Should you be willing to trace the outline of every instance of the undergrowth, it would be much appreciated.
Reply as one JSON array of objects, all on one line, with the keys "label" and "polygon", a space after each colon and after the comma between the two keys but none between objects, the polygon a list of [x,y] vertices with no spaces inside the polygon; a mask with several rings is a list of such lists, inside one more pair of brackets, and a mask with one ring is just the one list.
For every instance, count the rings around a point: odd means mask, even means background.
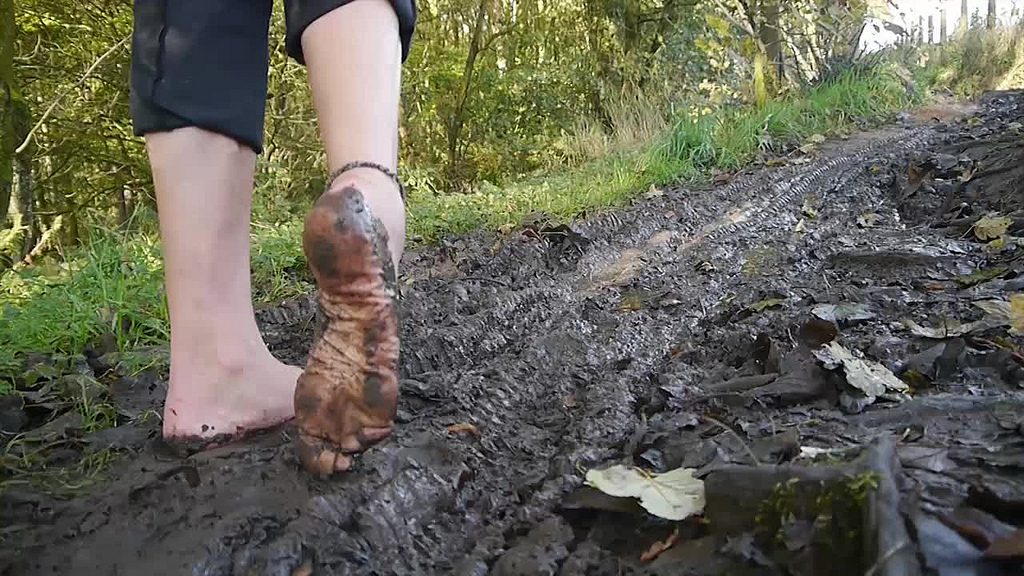
[{"label": "undergrowth", "polygon": [[695,181],[705,178],[715,169],[731,170],[750,162],[760,153],[780,152],[799,144],[813,134],[833,135],[883,120],[896,111],[913,103],[913,99],[897,76],[881,69],[869,72],[853,72],[841,75],[831,82],[758,107],[727,108],[680,117],[664,133],[656,135],[642,147],[618,151],[570,170],[526,179],[507,187],[485,187],[469,194],[450,195],[427,193],[413,195],[410,206],[410,235],[417,240],[433,242],[446,235],[463,233],[481,227],[495,229],[515,225],[532,212],[542,212],[550,217],[570,219],[591,210],[616,206],[654,185]]},{"label": "undergrowth", "polygon": [[[813,135],[836,135],[877,122],[913,102],[898,78],[882,69],[841,75],[829,83],[756,107],[733,107],[646,121],[640,113],[624,122],[620,140],[608,135],[598,146],[609,154],[599,159],[522,180],[507,187],[483,187],[471,193],[445,195],[417,190],[409,200],[409,233],[412,243],[427,243],[480,228],[500,229],[519,224],[525,216],[539,211],[554,219],[571,219],[587,212],[620,205],[652,186],[705,179],[715,170],[732,170],[762,155],[790,151]],[[64,255],[64,264],[37,266],[0,276],[0,377],[0,388],[13,384],[20,360],[26,353],[79,353],[97,338],[112,334],[120,350],[165,343],[169,335],[159,245],[155,235],[101,232],[85,247]],[[258,302],[271,302],[311,290],[300,245],[301,219],[279,224],[253,224],[253,295]]]},{"label": "undergrowth", "polygon": [[975,98],[985,91],[1019,88],[1024,84],[1024,22],[1016,25],[999,27],[994,29],[972,28],[963,35],[941,46],[933,46],[927,53],[927,61],[920,74],[921,83],[936,90],[948,90],[958,97],[966,99]]}]

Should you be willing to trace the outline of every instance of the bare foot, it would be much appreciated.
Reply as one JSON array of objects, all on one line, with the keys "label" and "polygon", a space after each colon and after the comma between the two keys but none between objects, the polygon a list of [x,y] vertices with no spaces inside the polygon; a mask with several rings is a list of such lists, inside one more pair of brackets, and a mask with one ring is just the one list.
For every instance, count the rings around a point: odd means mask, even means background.
[{"label": "bare foot", "polygon": [[301,370],[278,361],[264,349],[232,366],[221,364],[204,367],[192,366],[187,377],[173,371],[164,411],[163,435],[167,443],[186,452],[190,452],[238,439],[250,433],[269,428],[289,420],[294,416],[293,401],[295,386]]},{"label": "bare foot", "polygon": [[348,469],[351,465],[349,454],[361,451],[390,434],[398,397],[398,368],[399,348],[398,321],[394,305],[395,277],[393,260],[388,248],[388,234],[381,221],[374,217],[361,192],[353,185],[324,193],[307,216],[303,241],[307,260],[317,282],[321,309],[326,319],[326,327],[311,349],[305,372],[299,378],[295,394],[295,410],[299,433],[296,442],[297,455],[307,471],[324,476]]}]

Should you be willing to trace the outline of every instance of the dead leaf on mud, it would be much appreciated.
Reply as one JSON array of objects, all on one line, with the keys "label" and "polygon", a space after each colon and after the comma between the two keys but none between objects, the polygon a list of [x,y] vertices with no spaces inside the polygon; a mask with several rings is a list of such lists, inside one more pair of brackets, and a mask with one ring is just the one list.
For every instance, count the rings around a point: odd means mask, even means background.
[{"label": "dead leaf on mud", "polygon": [[670,549],[675,545],[679,538],[678,528],[663,541],[658,541],[652,544],[640,557],[640,563],[647,563],[653,561],[666,551]]},{"label": "dead leaf on mud", "polygon": [[905,319],[904,323],[912,334],[925,338],[934,339],[942,339],[959,337],[968,334],[985,326],[984,322],[980,321],[963,324],[954,319],[943,319],[938,327],[925,327],[909,319]]},{"label": "dead leaf on mud", "polygon": [[1006,234],[1012,222],[1010,218],[1003,216],[987,216],[982,218],[974,225],[973,230],[975,235],[979,240],[988,241],[1002,237]]},{"label": "dead leaf on mud", "polygon": [[777,307],[785,303],[787,300],[780,298],[769,298],[753,303],[748,307],[752,312],[759,313],[771,308]]},{"label": "dead leaf on mud", "polygon": [[792,231],[795,233],[804,233],[806,230],[806,225],[805,221],[802,217]]},{"label": "dead leaf on mud", "polygon": [[474,425],[470,423],[456,423],[458,424],[453,424],[447,427],[447,431],[452,434],[468,434],[478,438],[480,438],[482,435],[478,428]]},{"label": "dead leaf on mud", "polygon": [[994,267],[992,268],[982,269],[970,274],[958,276],[954,279],[958,285],[964,288],[968,288],[986,282],[1000,278],[1010,272],[1009,267]]},{"label": "dead leaf on mud", "polygon": [[809,197],[805,199],[805,200],[801,208],[801,213],[807,218],[814,219],[818,217],[818,212],[814,205],[813,198]]},{"label": "dead leaf on mud", "polygon": [[644,198],[648,200],[652,200],[661,197],[665,195],[664,191],[658,188],[652,184],[647,192],[644,194]]},{"label": "dead leaf on mud", "polygon": [[641,504],[649,513],[665,519],[679,521],[702,512],[705,504],[703,481],[694,477],[692,469],[680,468],[661,474],[654,474],[635,468],[618,465],[602,470],[589,470],[586,475],[586,483],[608,495],[623,498],[638,498]]},{"label": "dead leaf on mud", "polygon": [[1010,296],[1008,301],[1000,300],[994,300],[978,301],[973,304],[987,313],[986,318],[980,321],[988,324],[987,327],[1009,326],[1013,334],[1024,334],[1024,294],[1017,293]]},{"label": "dead leaf on mud", "polygon": [[812,309],[812,314],[819,318],[830,322],[849,323],[853,323],[872,319],[876,316],[867,305],[858,303],[841,303],[839,304],[823,304],[816,306]]},{"label": "dead leaf on mud", "polygon": [[815,317],[809,321],[802,325],[799,332],[800,339],[803,343],[812,348],[816,348],[832,341],[838,337],[839,331],[835,323]]},{"label": "dead leaf on mud", "polygon": [[880,220],[880,216],[876,213],[866,213],[857,217],[856,221],[858,226],[862,228],[871,228],[877,226],[878,221]]},{"label": "dead leaf on mud", "polygon": [[897,377],[889,370],[877,362],[859,358],[843,346],[835,342],[831,342],[813,353],[828,369],[843,368],[848,383],[862,392],[869,398],[875,398],[891,391],[904,391],[908,390],[908,385]]}]

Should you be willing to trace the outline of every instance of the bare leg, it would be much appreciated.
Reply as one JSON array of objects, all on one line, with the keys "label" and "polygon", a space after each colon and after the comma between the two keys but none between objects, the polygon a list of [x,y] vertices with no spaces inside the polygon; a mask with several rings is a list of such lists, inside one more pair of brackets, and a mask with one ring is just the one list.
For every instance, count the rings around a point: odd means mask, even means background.
[{"label": "bare leg", "polygon": [[293,393],[300,369],[282,364],[271,356],[258,331],[251,303],[249,229],[255,153],[230,138],[196,128],[185,128],[169,132],[152,134],[146,138],[155,183],[164,251],[166,286],[171,322],[171,359],[169,391],[164,412],[163,431],[168,440],[201,440],[268,427],[293,417]]},{"label": "bare leg", "polygon": [[[313,346],[305,372],[299,380],[294,401],[299,428],[298,455],[307,469],[324,475],[348,469],[352,462],[348,456],[389,435],[398,395],[398,332],[393,300],[395,273],[405,239],[404,208],[397,185],[377,170],[360,168],[343,173],[316,203],[305,221],[304,248],[319,289],[320,301],[328,321],[324,335]],[[388,0],[359,0],[326,14],[307,28],[301,40],[331,172],[353,161],[374,162],[394,171],[397,161],[401,48],[396,15]]]}]

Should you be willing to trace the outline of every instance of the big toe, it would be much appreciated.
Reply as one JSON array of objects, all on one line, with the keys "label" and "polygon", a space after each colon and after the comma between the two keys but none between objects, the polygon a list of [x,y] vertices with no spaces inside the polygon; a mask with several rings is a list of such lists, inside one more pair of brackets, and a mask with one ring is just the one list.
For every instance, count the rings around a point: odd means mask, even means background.
[{"label": "big toe", "polygon": [[334,445],[319,438],[312,437],[301,433],[296,439],[296,451],[301,464],[309,473],[323,477],[327,477],[335,473],[347,471],[352,467],[352,460]]}]

